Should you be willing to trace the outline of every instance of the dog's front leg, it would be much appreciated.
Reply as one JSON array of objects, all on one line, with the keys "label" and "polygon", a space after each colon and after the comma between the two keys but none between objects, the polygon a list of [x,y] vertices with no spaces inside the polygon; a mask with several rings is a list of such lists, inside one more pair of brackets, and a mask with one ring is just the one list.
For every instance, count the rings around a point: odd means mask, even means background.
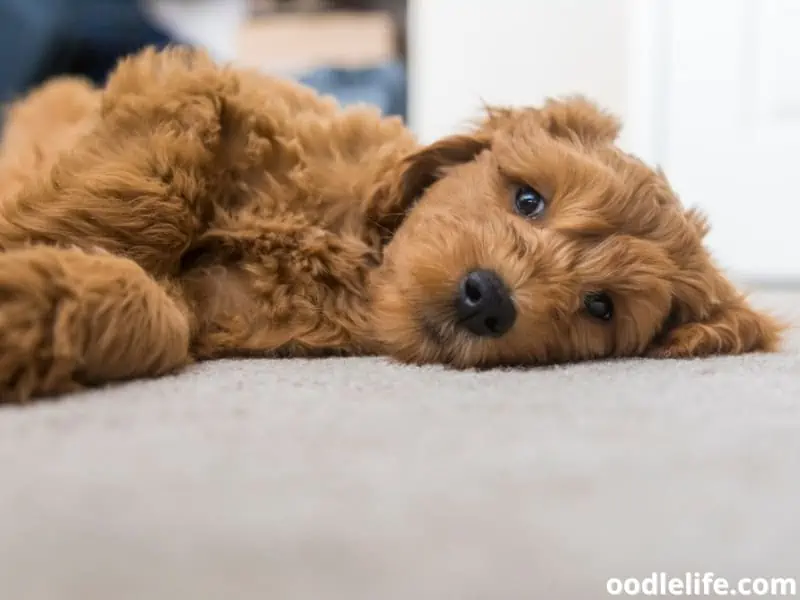
[{"label": "dog's front leg", "polygon": [[87,253],[80,250],[39,246],[0,253],[0,403],[24,401],[35,396],[51,396],[98,384],[138,377],[156,376],[176,369],[188,362],[190,329],[188,314],[178,296],[170,293],[130,260],[109,255]]}]

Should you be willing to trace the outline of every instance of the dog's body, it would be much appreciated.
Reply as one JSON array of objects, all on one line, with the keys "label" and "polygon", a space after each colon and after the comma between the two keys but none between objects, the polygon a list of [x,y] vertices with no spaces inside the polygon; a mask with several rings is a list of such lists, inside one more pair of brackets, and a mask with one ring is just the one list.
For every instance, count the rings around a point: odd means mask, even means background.
[{"label": "dog's body", "polygon": [[774,349],[781,328],[767,316],[755,313],[714,267],[701,245],[706,225],[679,206],[663,177],[613,146],[618,124],[582,99],[551,103],[539,110],[494,111],[477,131],[420,148],[401,123],[365,108],[344,110],[299,85],[217,66],[197,51],[174,49],[159,53],[148,50],[123,62],[102,91],[72,79],[51,82],[12,108],[6,127],[0,174],[0,400],[18,400],[125,378],[160,375],[198,359],[247,354],[270,356],[385,353],[410,362],[440,362],[460,367],[540,363],[628,355],[686,356]]}]

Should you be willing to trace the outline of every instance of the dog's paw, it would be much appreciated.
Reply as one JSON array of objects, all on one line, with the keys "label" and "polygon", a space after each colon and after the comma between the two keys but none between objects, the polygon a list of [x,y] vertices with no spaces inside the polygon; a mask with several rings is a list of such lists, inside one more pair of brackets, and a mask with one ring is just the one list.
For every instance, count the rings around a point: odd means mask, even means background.
[{"label": "dog's paw", "polygon": [[62,248],[39,246],[0,254],[0,402],[21,402],[33,397],[56,396],[91,386],[145,376],[159,376],[187,363],[190,331],[187,317],[165,290],[134,262],[102,252],[87,252],[80,248]]},{"label": "dog's paw", "polygon": [[0,256],[0,403],[25,401],[33,396],[72,392],[81,387],[70,377],[76,365],[76,353],[71,339],[57,335],[57,330],[63,326],[62,320],[69,316],[58,313],[57,290],[48,287],[48,282],[33,272],[29,278],[6,268],[12,253]]}]

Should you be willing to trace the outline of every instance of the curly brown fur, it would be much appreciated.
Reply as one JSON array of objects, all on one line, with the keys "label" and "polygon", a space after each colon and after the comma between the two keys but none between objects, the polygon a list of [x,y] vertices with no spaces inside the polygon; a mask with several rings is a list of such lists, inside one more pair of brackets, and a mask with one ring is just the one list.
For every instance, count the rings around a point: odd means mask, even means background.
[{"label": "curly brown fur", "polygon": [[[775,349],[781,327],[769,317],[755,312],[715,267],[701,243],[707,227],[699,215],[682,209],[664,177],[613,146],[619,124],[587,101],[576,97],[529,109],[493,109],[475,131],[420,147],[401,123],[367,108],[344,109],[296,84],[217,65],[200,52],[175,47],[166,51],[147,50],[122,62],[102,91],[70,78],[51,82],[10,109],[0,162],[0,397],[7,401],[61,393],[88,385],[170,372],[194,360],[230,355],[296,356],[383,353],[414,363],[439,362],[459,367],[546,363],[611,356],[693,356]],[[466,331],[453,306],[465,274],[477,268],[493,270],[513,303],[518,318],[504,335],[483,337]],[[535,221],[513,213],[514,191],[522,184],[536,188],[547,200],[547,211]],[[585,314],[583,296],[601,290],[614,300],[614,319],[600,323]]]}]

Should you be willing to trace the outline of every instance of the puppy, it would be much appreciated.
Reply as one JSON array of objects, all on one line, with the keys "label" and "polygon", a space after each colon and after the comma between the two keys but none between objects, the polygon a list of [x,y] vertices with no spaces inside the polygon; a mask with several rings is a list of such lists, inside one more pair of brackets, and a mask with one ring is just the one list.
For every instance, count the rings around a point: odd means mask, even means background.
[{"label": "puppy", "polygon": [[702,244],[708,227],[701,214],[683,209],[664,176],[614,146],[619,122],[582,97],[550,102],[539,108],[491,109],[474,131],[421,147],[399,121],[367,108],[340,109],[334,102],[296,84],[216,64],[201,52],[178,47],[162,51],[148,49],[121,62],[103,90],[69,78],[47,84],[11,109],[0,161],[0,399],[14,402],[129,378],[159,376],[195,361],[224,356],[303,356],[385,354],[409,363],[441,363],[459,368],[528,365],[624,356],[684,357],[775,350],[782,325],[753,309],[715,266]]}]

